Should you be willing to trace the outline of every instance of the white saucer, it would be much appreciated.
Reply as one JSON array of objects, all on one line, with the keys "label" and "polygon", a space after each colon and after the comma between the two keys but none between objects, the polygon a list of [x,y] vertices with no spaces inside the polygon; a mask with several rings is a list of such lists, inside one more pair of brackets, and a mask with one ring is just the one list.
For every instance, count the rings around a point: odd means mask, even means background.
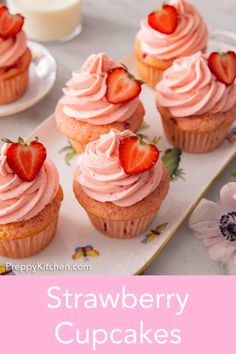
[{"label": "white saucer", "polygon": [[49,93],[55,83],[57,71],[57,66],[56,62],[54,58],[46,48],[42,45],[38,43],[32,41],[28,41],[28,46],[31,50],[33,58],[30,67],[30,76],[29,85],[24,95],[18,100],[12,103],[5,105],[0,105],[0,117],[15,114],[25,110],[31,107],[37,103]]}]

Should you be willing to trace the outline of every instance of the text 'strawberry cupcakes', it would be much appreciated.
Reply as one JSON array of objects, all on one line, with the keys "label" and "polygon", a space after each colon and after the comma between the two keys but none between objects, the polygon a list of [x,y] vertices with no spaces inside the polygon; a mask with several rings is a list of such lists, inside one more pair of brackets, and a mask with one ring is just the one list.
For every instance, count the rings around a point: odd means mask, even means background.
[{"label": "text 'strawberry cupcakes'", "polygon": [[84,153],[79,156],[74,178],[74,192],[77,199],[82,206],[86,211],[92,223],[98,231],[108,236],[116,238],[130,238],[140,234],[144,231],[152,220],[159,209],[168,192],[169,186],[169,177],[160,157],[158,149],[153,144],[149,144],[130,131],[126,131],[120,132],[112,129],[108,134],[104,134],[97,140],[88,144]]},{"label": "text 'strawberry cupcakes'", "polygon": [[27,45],[26,35],[22,29],[24,23],[24,19],[20,14],[12,15],[8,13],[8,8],[4,6],[0,6],[0,104],[7,104],[17,100],[24,94],[28,86],[29,68],[31,61],[31,53]]},{"label": "text 'strawberry cupcakes'", "polygon": [[199,51],[206,51],[208,35],[207,28],[203,19],[194,6],[189,3],[185,0],[173,0],[168,3],[163,5],[158,9],[149,14],[147,18],[141,22],[141,28],[136,38],[135,45],[135,52],[137,68],[142,80],[150,86],[154,88],[161,79],[164,71],[171,66],[174,59],[184,56],[191,55]]},{"label": "text 'strawberry cupcakes'", "polygon": [[20,137],[17,143],[13,143],[6,139],[6,144],[1,148],[0,155],[0,255],[12,258],[22,258],[31,256],[43,250],[52,240],[55,234],[60,206],[63,198],[63,193],[59,183],[59,178],[57,170],[54,164],[48,159],[46,159],[46,150],[44,146],[36,140],[26,144]]},{"label": "text 'strawberry cupcakes'", "polygon": [[236,119],[236,55],[234,52],[220,53],[213,52],[208,58],[203,53],[199,52],[194,55],[178,59],[173,63],[172,67],[165,71],[163,78],[157,85],[156,101],[157,107],[161,115],[164,131],[169,142],[174,146],[186,152],[195,153],[203,153],[213,150],[223,142],[231,125]]},{"label": "text 'strawberry cupcakes'", "polygon": [[137,80],[130,74],[125,66],[120,66],[103,53],[96,55],[91,55],[86,61],[80,70],[74,72],[71,80],[67,83],[67,87],[63,90],[64,94],[57,105],[55,114],[58,128],[71,142],[75,150],[80,154],[84,149],[86,144],[91,141],[98,139],[100,135],[109,132],[111,128],[122,130],[128,129],[135,132],[142,125],[144,114],[144,109],[139,97],[141,90],[141,82]]}]

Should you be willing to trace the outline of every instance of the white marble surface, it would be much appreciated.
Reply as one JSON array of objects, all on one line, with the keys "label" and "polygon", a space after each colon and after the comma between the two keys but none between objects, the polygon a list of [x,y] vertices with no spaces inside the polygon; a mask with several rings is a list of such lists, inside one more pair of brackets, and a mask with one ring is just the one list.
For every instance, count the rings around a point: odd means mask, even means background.
[{"label": "white marble surface", "polygon": [[[161,2],[156,0],[84,0],[84,27],[80,36],[70,42],[62,44],[46,44],[47,47],[55,57],[58,63],[59,70],[56,85],[49,95],[40,103],[31,109],[15,116],[0,118],[1,122],[0,128],[1,136],[12,138],[19,135],[25,136],[53,112],[56,103],[61,94],[61,88],[70,76],[71,70],[79,67],[87,56],[93,52],[106,51],[110,56],[118,58],[128,53],[132,48],[134,37],[139,27],[139,22],[146,13],[156,7]],[[193,235],[185,222],[155,261],[143,273],[147,275],[154,274],[174,275],[191,274],[236,274],[236,267],[231,265],[223,266],[210,261],[206,251],[198,240]],[[236,13],[236,0],[191,0],[201,12],[210,28],[236,31],[235,21]],[[236,164],[234,160],[226,171],[217,179],[207,194],[206,198],[217,200],[220,187],[229,180],[233,180],[229,173],[236,169]]]}]

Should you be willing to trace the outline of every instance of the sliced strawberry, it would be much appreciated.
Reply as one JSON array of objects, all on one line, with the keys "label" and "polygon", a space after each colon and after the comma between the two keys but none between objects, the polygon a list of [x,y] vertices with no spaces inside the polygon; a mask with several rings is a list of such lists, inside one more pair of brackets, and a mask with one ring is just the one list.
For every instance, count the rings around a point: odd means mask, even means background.
[{"label": "sliced strawberry", "polygon": [[236,53],[232,51],[228,51],[227,53],[222,52],[220,53],[214,52],[209,56],[208,61],[208,65],[211,71],[216,77],[217,79],[227,85],[231,85],[234,81],[236,77]]},{"label": "sliced strawberry", "polygon": [[0,7],[0,37],[4,39],[14,36],[21,31],[22,28],[24,23],[24,17],[19,14],[13,15],[10,14],[8,8],[4,6]]},{"label": "sliced strawberry", "polygon": [[1,16],[6,12],[8,12],[8,8],[5,6],[0,6],[0,19],[1,21]]},{"label": "sliced strawberry", "polygon": [[120,144],[119,148],[119,152],[120,162],[122,167],[127,175],[136,175],[146,171],[150,169],[155,165],[159,158],[160,153],[156,146],[152,144],[148,144],[141,139],[136,136],[132,136],[123,139]]},{"label": "sliced strawberry", "polygon": [[148,54],[147,53],[143,53],[142,56],[143,59],[145,60]]},{"label": "sliced strawberry", "polygon": [[177,9],[173,6],[165,4],[159,8],[148,15],[148,22],[151,27],[155,30],[162,33],[167,34],[172,34],[176,29],[178,25],[178,14]]},{"label": "sliced strawberry", "polygon": [[15,173],[24,181],[28,182],[33,181],[36,177],[40,170],[43,165],[47,155],[46,150],[43,144],[39,142],[37,138],[33,141],[29,143],[25,143],[23,139],[19,138],[17,143],[13,143],[7,139],[3,139],[3,141],[11,144],[7,151],[7,162],[10,167],[13,171]]},{"label": "sliced strawberry", "polygon": [[129,101],[133,99],[139,95],[142,89],[141,87],[142,83],[141,81],[136,79],[132,74],[130,74],[125,66],[112,69],[109,73],[106,81],[107,85],[106,97],[109,103],[115,104],[124,103]]}]

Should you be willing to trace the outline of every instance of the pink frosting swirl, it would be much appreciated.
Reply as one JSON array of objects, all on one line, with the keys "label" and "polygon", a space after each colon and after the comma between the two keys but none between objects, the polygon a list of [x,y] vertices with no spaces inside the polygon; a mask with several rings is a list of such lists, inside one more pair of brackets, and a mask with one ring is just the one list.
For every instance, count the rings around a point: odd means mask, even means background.
[{"label": "pink frosting swirl", "polygon": [[35,180],[31,182],[24,182],[12,171],[7,162],[6,154],[9,144],[5,144],[1,149],[0,156],[0,224],[5,224],[13,222],[17,222],[30,219],[35,216],[47,205],[54,199],[59,187],[59,176],[56,167],[51,161],[47,159],[44,164]]},{"label": "pink frosting swirl", "polygon": [[26,35],[23,30],[14,37],[11,37],[7,39],[1,39],[0,37],[0,68],[7,68],[13,66],[24,53],[25,52],[27,47],[27,42]]},{"label": "pink frosting swirl", "polygon": [[183,0],[173,0],[168,3],[176,8],[179,15],[179,23],[174,33],[167,35],[159,32],[150,27],[147,20],[141,21],[141,29],[138,34],[138,37],[141,42],[142,51],[154,57],[159,60],[169,60],[195,53],[200,50],[203,50],[207,45],[208,31],[205,22],[194,6]]},{"label": "pink frosting swirl", "polygon": [[210,70],[208,64],[207,57],[200,52],[199,52],[191,56],[177,59],[176,59],[171,67],[164,72],[163,79],[157,84],[156,103],[168,109],[174,117],[182,117],[196,115],[200,115],[206,113],[213,113],[229,111],[236,103],[236,82],[229,86],[217,80]]},{"label": "pink frosting swirl", "polygon": [[63,89],[64,95],[60,101],[63,106],[63,110],[66,115],[82,122],[86,122],[95,125],[104,125],[116,122],[122,122],[128,120],[136,110],[139,104],[139,98],[123,104],[112,104],[108,102],[105,96],[107,87],[106,80],[108,71],[118,66],[119,65],[110,59],[103,53],[95,55],[94,54],[89,57],[82,67],[81,70],[73,72],[71,80],[66,85],[67,87]]},{"label": "pink frosting swirl", "polygon": [[136,135],[129,131],[120,132],[113,129],[107,134],[101,135],[100,139],[88,144],[84,153],[79,156],[75,176],[86,194],[91,198],[101,202],[111,202],[116,205],[123,207],[126,207],[135,204],[149,195],[157,188],[161,180],[163,172],[163,165],[160,158],[152,169],[138,175],[130,176],[126,174],[120,164],[119,153],[119,146],[122,139],[129,136]]}]

